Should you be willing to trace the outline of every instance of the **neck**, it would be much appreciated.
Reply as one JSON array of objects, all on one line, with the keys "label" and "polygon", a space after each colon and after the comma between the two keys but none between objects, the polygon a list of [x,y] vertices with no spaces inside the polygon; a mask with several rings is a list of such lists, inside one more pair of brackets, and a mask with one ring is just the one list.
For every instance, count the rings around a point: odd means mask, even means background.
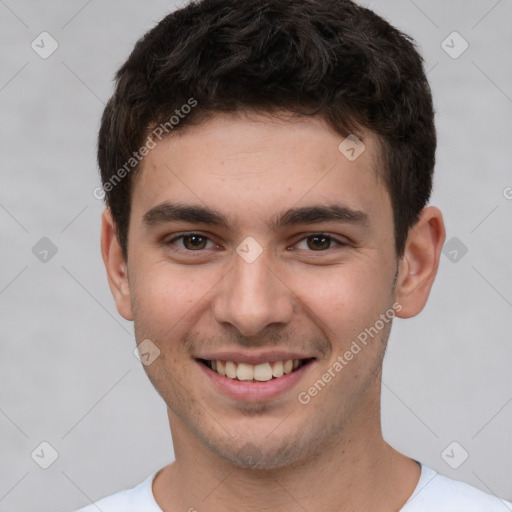
[{"label": "neck", "polygon": [[331,442],[306,460],[302,460],[282,468],[267,470],[240,468],[219,457],[206,448],[176,417],[170,414],[170,418],[176,461],[162,470],[154,481],[153,490],[156,499],[163,511],[180,510],[207,512],[222,510],[228,512],[246,512],[258,510],[274,511],[285,510],[292,512],[335,510],[342,512],[356,510],[371,510],[375,512],[395,512],[400,509],[414,491],[420,475],[420,468],[417,463],[396,451],[384,441],[381,431],[379,415],[377,411],[373,416],[366,414],[363,422],[353,422],[353,428],[348,427],[331,438]]}]

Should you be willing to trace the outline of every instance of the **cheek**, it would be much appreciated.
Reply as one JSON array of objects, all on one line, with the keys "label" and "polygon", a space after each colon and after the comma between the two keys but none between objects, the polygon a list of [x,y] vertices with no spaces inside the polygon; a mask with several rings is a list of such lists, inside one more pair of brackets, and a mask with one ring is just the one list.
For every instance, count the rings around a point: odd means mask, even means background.
[{"label": "cheek", "polygon": [[377,264],[362,260],[358,262],[341,266],[310,269],[295,278],[295,289],[299,298],[307,306],[306,315],[308,310],[315,314],[315,319],[323,324],[327,330],[326,335],[344,338],[354,335],[369,324],[373,324],[387,308],[389,303],[390,282],[387,276]]},{"label": "cheek", "polygon": [[[180,269],[165,262],[155,262],[140,267],[137,271],[137,279],[131,291],[132,295],[132,300],[136,306],[134,316],[135,325],[139,327],[140,334],[146,336],[152,335],[163,342],[170,333],[182,332],[190,323],[208,292],[218,280],[212,272],[201,273],[191,267]],[[145,330],[149,334],[144,334],[141,329]]]}]

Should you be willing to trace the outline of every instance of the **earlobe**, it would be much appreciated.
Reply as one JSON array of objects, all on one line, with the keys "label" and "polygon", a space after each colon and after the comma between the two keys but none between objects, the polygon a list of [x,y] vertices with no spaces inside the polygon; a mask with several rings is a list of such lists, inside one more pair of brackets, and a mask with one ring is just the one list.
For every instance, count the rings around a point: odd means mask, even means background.
[{"label": "earlobe", "polygon": [[107,274],[109,285],[116,304],[118,312],[127,320],[133,320],[131,307],[130,292],[127,264],[124,258],[121,247],[116,235],[115,226],[110,210],[106,208],[102,215],[101,244],[101,251]]},{"label": "earlobe", "polygon": [[445,229],[442,215],[439,209],[435,207],[427,207],[421,213],[420,218],[416,225],[412,227],[409,233],[403,257],[400,264],[395,294],[396,299],[402,306],[401,312],[397,313],[397,317],[409,318],[419,314],[425,306],[436,275],[439,264],[441,250],[445,240]]}]

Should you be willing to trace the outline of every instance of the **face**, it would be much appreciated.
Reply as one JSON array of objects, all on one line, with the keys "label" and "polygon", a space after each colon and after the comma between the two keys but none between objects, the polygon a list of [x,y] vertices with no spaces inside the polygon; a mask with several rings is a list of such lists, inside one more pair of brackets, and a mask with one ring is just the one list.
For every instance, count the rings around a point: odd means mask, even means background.
[{"label": "face", "polygon": [[352,162],[337,148],[344,138],[327,127],[321,119],[279,119],[257,114],[233,116],[220,114],[197,126],[188,127],[163,141],[148,154],[133,189],[126,285],[122,296],[116,297],[120,313],[134,321],[137,343],[144,342],[160,355],[144,369],[169,408],[171,428],[181,429],[221,457],[241,466],[281,467],[315,454],[343,436],[376,426],[380,396],[379,370],[396,305],[393,286],[397,270],[390,199],[382,181],[377,142],[369,133],[364,136],[365,151]]}]

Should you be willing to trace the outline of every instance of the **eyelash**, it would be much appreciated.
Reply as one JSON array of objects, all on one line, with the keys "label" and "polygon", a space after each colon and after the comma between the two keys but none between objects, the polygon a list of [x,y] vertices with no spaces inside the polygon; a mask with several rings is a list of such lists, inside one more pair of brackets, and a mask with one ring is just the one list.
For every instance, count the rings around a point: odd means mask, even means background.
[{"label": "eyelash", "polygon": [[[207,239],[208,241],[213,242],[209,237],[201,233],[195,232],[187,232],[176,236],[171,239],[164,242],[164,245],[170,247],[175,251],[185,252],[190,254],[197,253],[202,253],[207,249],[199,249],[195,251],[184,248],[175,248],[174,243],[178,240],[183,240],[185,237],[197,235],[198,236]],[[309,238],[318,237],[324,237],[335,243],[339,247],[349,246],[349,244],[330,235],[322,232],[315,232],[306,235],[299,239],[294,245],[296,245],[301,242]],[[327,249],[315,251],[309,249],[308,252],[317,253],[323,253],[327,252],[334,247],[330,247]]]}]

